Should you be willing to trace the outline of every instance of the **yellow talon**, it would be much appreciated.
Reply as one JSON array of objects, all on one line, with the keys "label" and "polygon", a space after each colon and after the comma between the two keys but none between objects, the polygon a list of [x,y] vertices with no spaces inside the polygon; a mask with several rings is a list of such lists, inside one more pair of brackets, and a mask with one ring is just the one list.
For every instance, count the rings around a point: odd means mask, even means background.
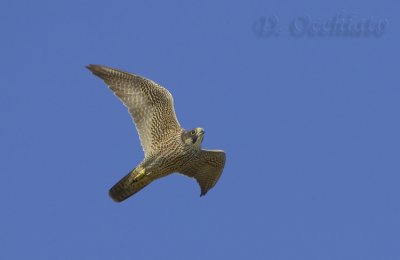
[{"label": "yellow talon", "polygon": [[134,180],[137,181],[144,177],[145,175],[145,168],[140,168],[139,170],[138,168],[138,172],[135,177]]}]

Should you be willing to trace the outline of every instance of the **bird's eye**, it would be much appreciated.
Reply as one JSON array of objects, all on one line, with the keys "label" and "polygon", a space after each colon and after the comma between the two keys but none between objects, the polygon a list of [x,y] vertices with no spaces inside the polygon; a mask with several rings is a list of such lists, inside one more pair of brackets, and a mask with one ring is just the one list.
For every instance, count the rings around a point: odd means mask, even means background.
[{"label": "bird's eye", "polygon": [[192,135],[195,135],[195,130],[193,130],[189,133]]}]

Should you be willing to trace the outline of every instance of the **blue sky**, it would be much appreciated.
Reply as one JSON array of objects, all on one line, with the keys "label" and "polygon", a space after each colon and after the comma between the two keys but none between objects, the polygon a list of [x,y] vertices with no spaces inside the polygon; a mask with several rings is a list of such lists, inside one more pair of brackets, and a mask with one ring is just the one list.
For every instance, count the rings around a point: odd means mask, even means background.
[{"label": "blue sky", "polygon": [[[0,259],[308,259],[400,259],[400,162],[400,125],[399,22],[397,1],[241,1],[92,1],[5,1],[0,9],[0,86],[0,142],[1,174]],[[200,191],[195,181],[177,174],[158,180],[124,203],[114,203],[107,194],[109,188],[142,160],[143,156],[137,133],[126,110],[101,81],[84,68],[89,63],[108,65],[148,77],[168,88],[174,96],[178,119],[184,128],[204,127],[207,133],[202,146],[209,149],[225,149],[228,161],[219,183],[205,197],[199,198]],[[379,37],[366,35],[357,37],[335,35],[295,37],[290,29],[294,22],[299,29],[307,18],[317,27],[338,15],[352,18],[352,24],[368,20],[385,25]],[[260,27],[260,21],[276,21],[277,35],[264,35],[271,27]]]}]

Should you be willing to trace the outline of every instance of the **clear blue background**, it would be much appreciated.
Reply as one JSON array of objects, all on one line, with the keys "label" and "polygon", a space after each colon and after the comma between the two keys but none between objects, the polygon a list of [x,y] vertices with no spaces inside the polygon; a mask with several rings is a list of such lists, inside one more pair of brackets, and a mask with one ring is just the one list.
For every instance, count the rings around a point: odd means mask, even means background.
[{"label": "clear blue background", "polygon": [[[0,259],[308,259],[400,259],[400,150],[399,1],[244,1],[240,3],[231,1],[15,1],[7,0],[1,2],[0,15],[0,170],[1,176]],[[220,182],[202,199],[196,181],[177,174],[155,182],[122,204],[114,203],[107,194],[109,188],[142,160],[143,156],[137,133],[125,108],[100,80],[89,73],[84,66],[90,63],[104,64],[146,76],[167,87],[174,95],[178,118],[185,128],[204,127],[207,132],[203,145],[207,149],[224,149],[227,153],[227,163]],[[382,37],[292,37],[288,28],[295,17],[307,15],[316,20],[328,20],[340,11],[358,21],[364,18],[387,19],[388,25]],[[262,16],[278,16],[281,35],[261,39],[252,30],[253,23]]]}]

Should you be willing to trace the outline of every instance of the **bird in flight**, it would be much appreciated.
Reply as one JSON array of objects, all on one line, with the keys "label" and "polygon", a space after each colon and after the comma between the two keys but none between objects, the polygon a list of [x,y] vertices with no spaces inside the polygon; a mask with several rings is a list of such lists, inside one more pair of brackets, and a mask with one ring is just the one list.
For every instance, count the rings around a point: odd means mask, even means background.
[{"label": "bird in flight", "polygon": [[128,109],[137,129],[144,153],[143,161],[118,182],[109,190],[109,194],[114,201],[121,202],[133,195],[155,180],[176,172],[196,179],[201,189],[200,196],[204,196],[218,181],[224,168],[226,156],[223,150],[203,150],[201,146],[205,132],[203,128],[197,128],[187,131],[181,127],[176,117],[171,93],[163,87],[149,79],[116,69],[99,65],[88,65],[87,68],[95,75],[101,78]]}]

